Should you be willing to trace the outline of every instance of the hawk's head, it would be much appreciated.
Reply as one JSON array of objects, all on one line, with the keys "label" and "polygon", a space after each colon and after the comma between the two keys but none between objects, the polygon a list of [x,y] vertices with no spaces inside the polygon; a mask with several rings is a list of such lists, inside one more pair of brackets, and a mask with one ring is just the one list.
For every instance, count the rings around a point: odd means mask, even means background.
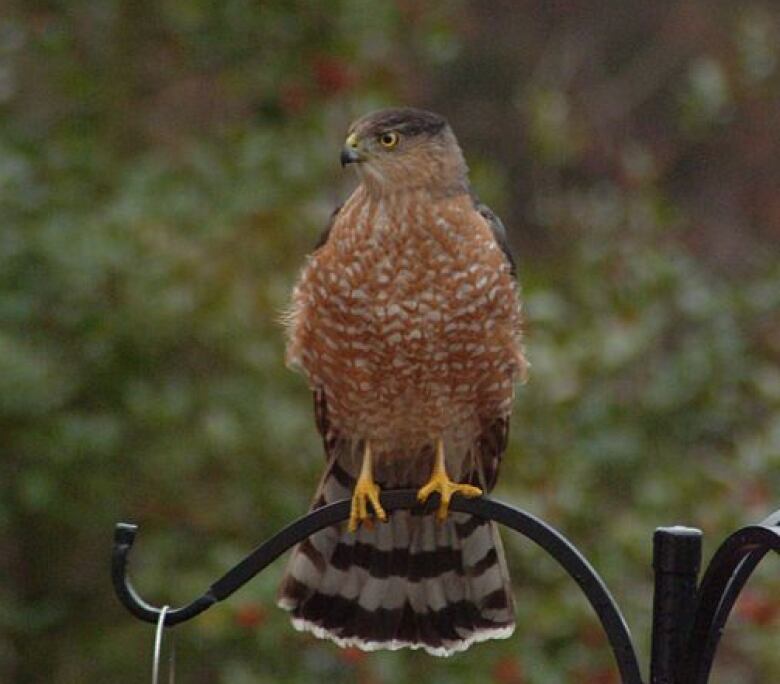
[{"label": "hawk's head", "polygon": [[438,192],[464,191],[467,185],[467,168],[455,136],[444,118],[434,113],[412,108],[394,108],[377,111],[360,118],[350,126],[341,157],[342,165],[355,164],[361,177],[368,186],[382,192],[423,187]]}]

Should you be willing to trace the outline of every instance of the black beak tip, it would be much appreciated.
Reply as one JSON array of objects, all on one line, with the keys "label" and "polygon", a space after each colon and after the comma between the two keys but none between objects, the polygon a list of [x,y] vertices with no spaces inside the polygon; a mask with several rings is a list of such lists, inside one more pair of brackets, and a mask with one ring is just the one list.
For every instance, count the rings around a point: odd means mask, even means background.
[{"label": "black beak tip", "polygon": [[359,159],[357,151],[349,147],[345,147],[341,152],[340,158],[341,166],[344,167],[349,164],[357,162]]}]

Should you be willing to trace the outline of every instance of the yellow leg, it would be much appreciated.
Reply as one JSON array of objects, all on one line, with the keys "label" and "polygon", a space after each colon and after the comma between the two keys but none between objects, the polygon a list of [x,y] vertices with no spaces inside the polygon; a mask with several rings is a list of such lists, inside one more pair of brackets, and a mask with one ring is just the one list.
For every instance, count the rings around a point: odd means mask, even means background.
[{"label": "yellow leg", "polygon": [[433,492],[440,492],[441,500],[437,513],[437,518],[441,521],[446,520],[452,495],[457,493],[468,498],[472,498],[482,495],[482,489],[471,485],[455,483],[449,477],[446,470],[443,439],[439,438],[436,444],[436,454],[432,473],[429,481],[418,490],[417,497],[420,502],[425,502]]},{"label": "yellow leg", "polygon": [[369,527],[372,523],[368,509],[368,503],[371,503],[377,518],[383,521],[387,521],[387,516],[381,505],[379,498],[380,489],[373,480],[372,467],[372,454],[370,444],[366,439],[361,470],[353,492],[348,530],[352,533],[356,531],[361,523],[366,523]]}]

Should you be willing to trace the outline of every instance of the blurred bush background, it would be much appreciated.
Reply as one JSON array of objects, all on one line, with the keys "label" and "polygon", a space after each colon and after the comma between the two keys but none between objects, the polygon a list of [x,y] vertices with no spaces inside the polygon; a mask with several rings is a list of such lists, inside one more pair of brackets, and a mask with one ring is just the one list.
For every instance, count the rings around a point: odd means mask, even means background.
[{"label": "blurred bush background", "polygon": [[[132,572],[143,595],[157,602],[186,603],[257,543],[306,509],[323,463],[304,380],[284,368],[280,316],[296,274],[333,208],[355,182],[350,173],[339,175],[338,153],[349,120],[379,106],[413,103],[447,115],[466,150],[478,193],[505,219],[517,254],[526,305],[531,381],[518,391],[512,441],[497,496],[550,520],[583,548],[625,610],[645,664],[649,653],[652,531],[658,525],[684,523],[704,529],[706,559],[728,531],[766,516],[780,500],[780,6],[768,0],[660,0],[439,2],[242,0],[7,0],[0,12],[0,681],[18,683],[147,682],[154,630],[131,618],[113,598],[107,571],[113,524],[126,519],[142,525]],[[303,682],[556,684],[617,682],[612,659],[595,618],[571,581],[528,542],[505,535],[518,602],[518,634],[443,661],[410,652],[365,655],[297,634],[273,603],[282,560],[225,604],[177,630],[180,681],[195,683]],[[780,582],[771,558],[736,609],[717,660],[715,682],[751,684],[780,681]]]}]

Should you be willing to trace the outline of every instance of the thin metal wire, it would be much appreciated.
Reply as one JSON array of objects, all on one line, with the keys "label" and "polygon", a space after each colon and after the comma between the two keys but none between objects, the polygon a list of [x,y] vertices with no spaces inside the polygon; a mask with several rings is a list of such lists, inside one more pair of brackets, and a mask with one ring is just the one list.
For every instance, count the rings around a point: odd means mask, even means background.
[{"label": "thin metal wire", "polygon": [[159,676],[159,666],[162,642],[162,637],[165,626],[165,617],[171,606],[165,605],[160,611],[159,617],[156,630],[154,646],[153,666],[152,679],[152,684],[158,684]]}]

